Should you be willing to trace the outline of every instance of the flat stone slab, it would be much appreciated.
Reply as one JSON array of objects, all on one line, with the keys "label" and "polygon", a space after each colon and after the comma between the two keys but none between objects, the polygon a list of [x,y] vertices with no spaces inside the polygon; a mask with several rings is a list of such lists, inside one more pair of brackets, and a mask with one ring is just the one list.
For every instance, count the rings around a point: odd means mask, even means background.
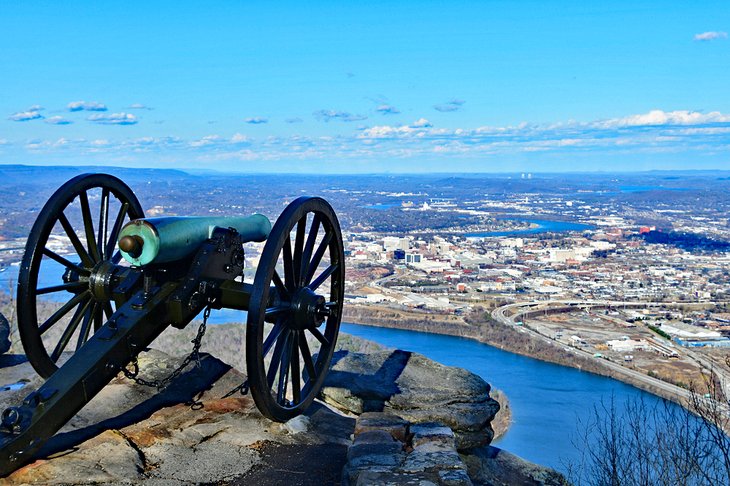
[{"label": "flat stone slab", "polygon": [[[389,414],[369,412],[359,418],[355,428],[355,437],[348,451],[348,462],[343,471],[342,485],[396,485],[403,484],[471,486],[472,483],[467,473],[467,468],[456,451],[453,431],[448,427],[435,423],[414,425],[409,423],[405,423]],[[407,432],[404,440],[395,440],[390,430],[394,422],[405,427]],[[377,424],[381,424],[383,428],[378,431]],[[418,444],[414,444],[414,439],[418,439]]]}]

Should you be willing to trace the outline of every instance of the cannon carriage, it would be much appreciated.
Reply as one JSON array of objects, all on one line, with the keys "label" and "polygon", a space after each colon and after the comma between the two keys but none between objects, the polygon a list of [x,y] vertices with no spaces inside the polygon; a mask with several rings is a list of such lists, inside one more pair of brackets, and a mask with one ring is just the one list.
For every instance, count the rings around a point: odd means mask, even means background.
[{"label": "cannon carriage", "polygon": [[[319,393],[329,367],[339,331],[344,294],[344,253],[339,223],[331,205],[319,197],[301,197],[288,204],[273,226],[263,214],[239,217],[145,217],[141,205],[131,189],[115,176],[85,173],[63,184],[44,205],[31,231],[18,275],[17,314],[19,332],[26,356],[45,383],[18,406],[3,410],[0,425],[0,474],[5,475],[31,461],[41,446],[120,372],[134,378],[128,366],[136,366],[136,356],[169,326],[183,328],[203,312],[206,318],[211,309],[234,309],[247,311],[246,342],[247,385],[260,412],[270,419],[283,422],[303,412]],[[252,279],[244,273],[244,246],[250,242],[265,242]],[[205,324],[204,320],[193,348],[197,353]],[[58,247],[71,247],[72,253],[60,251]]]}]

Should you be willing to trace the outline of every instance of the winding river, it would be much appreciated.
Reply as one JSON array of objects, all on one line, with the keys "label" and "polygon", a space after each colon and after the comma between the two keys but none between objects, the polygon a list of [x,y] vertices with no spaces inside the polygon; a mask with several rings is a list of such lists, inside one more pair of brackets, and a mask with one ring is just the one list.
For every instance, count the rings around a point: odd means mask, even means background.
[{"label": "winding river", "polygon": [[[342,331],[392,347],[418,352],[443,364],[465,368],[477,374],[507,395],[512,412],[512,424],[504,436],[496,440],[494,444],[530,461],[565,471],[565,464],[579,462],[580,452],[573,444],[582,424],[586,424],[591,418],[595,407],[601,407],[601,402],[608,404],[612,398],[619,405],[628,400],[643,398],[649,406],[659,403],[660,398],[613,379],[515,354],[469,339],[443,335],[349,324],[343,324]],[[670,402],[669,407],[678,407]]]}]

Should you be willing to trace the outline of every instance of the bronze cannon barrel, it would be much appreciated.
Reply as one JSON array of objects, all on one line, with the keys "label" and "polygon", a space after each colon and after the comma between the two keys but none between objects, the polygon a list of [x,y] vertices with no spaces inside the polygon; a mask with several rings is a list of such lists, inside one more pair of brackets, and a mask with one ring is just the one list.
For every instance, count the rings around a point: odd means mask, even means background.
[{"label": "bronze cannon barrel", "polygon": [[194,253],[203,241],[210,237],[214,227],[233,228],[241,235],[244,241],[265,241],[271,229],[271,224],[266,216],[258,214],[244,217],[161,217],[137,219],[129,222],[122,228],[118,241],[122,256],[130,263],[136,266],[143,266],[152,263],[166,263],[182,259]]}]

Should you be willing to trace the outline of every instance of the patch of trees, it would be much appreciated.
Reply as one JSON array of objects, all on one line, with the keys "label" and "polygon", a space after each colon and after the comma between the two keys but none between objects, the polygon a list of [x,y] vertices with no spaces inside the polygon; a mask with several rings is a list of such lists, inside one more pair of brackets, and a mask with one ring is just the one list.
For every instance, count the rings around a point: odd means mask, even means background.
[{"label": "patch of trees", "polygon": [[730,484],[730,438],[727,433],[730,422],[727,411],[727,398],[715,374],[711,371],[704,386],[690,385],[691,396],[682,407],[677,407],[664,400],[651,406],[643,399],[634,399],[618,405],[613,398],[594,407],[592,415],[588,422],[578,424],[578,434],[573,440],[575,446],[583,453],[577,463],[567,465],[569,479],[575,484],[623,486],[644,485],[709,485]]},{"label": "patch of trees", "polygon": [[674,246],[689,251],[695,251],[718,252],[730,251],[730,242],[717,240],[695,233],[678,232],[670,231],[666,232],[662,231],[650,231],[641,235],[647,243],[661,244]]}]

